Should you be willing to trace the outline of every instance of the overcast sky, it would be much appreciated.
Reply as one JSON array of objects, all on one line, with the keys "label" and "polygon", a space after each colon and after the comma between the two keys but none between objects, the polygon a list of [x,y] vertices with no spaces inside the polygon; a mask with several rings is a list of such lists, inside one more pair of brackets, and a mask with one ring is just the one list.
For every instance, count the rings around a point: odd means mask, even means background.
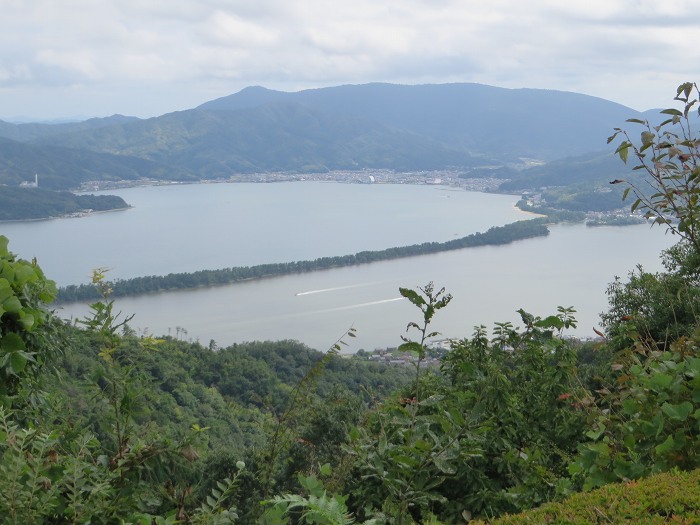
[{"label": "overcast sky", "polygon": [[456,82],[474,82],[509,88],[543,88],[578,92],[613,100],[639,110],[670,106],[677,85],[687,80],[700,81],[700,0],[150,0],[0,0],[0,118],[28,117],[45,119],[120,114],[148,117],[193,107],[253,84],[288,91],[336,85],[381,82],[412,84]]}]

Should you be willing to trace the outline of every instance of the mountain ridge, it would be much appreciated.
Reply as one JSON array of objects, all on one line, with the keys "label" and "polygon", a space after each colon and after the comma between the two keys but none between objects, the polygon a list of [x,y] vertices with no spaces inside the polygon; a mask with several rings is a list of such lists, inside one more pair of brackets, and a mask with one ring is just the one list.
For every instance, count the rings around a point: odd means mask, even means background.
[{"label": "mountain ridge", "polygon": [[[612,128],[629,118],[640,117],[641,113],[626,106],[597,97],[562,91],[526,88],[510,89],[470,83],[406,85],[372,83],[287,92],[271,90],[257,86],[246,88],[236,93],[204,103],[197,109],[235,110],[254,105],[263,105],[279,99],[295,100],[320,110],[368,116],[388,126],[406,129],[455,146],[467,147],[472,154],[507,155],[511,161],[522,155],[549,160],[601,149]],[[523,130],[528,130],[528,145],[522,140]],[[532,128],[539,117],[541,124]],[[503,122],[509,122],[511,126],[505,127]],[[519,149],[512,154],[513,146]]]},{"label": "mountain ridge", "polygon": [[[192,108],[146,119],[118,115],[76,123],[52,124],[11,124],[0,121],[0,136],[34,148],[19,165],[31,165],[35,171],[54,169],[55,150],[44,148],[63,148],[62,171],[57,175],[57,187],[76,188],[84,178],[86,160],[97,162],[94,154],[108,154],[108,174],[92,168],[99,178],[120,177],[119,173],[136,170],[135,177],[175,180],[226,179],[238,173],[294,172],[298,173],[337,170],[384,169],[398,171],[421,171],[447,169],[468,170],[480,165],[521,165],[532,159],[542,162],[577,156],[604,148],[612,129],[629,119],[646,116],[623,105],[587,95],[553,90],[499,88],[482,84],[441,84],[405,85],[374,83],[285,92],[253,86]],[[15,183],[17,159],[11,160],[0,148],[0,183]],[[44,168],[35,160],[45,158]]]}]

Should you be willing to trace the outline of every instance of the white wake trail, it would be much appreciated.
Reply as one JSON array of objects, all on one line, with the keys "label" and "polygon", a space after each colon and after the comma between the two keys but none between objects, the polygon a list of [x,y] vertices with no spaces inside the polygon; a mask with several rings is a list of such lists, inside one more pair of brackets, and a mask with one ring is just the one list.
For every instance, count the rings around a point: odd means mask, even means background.
[{"label": "white wake trail", "polygon": [[296,293],[295,296],[302,296],[330,292],[348,289],[357,288],[380,284],[383,282],[371,282],[367,283],[357,284],[330,288],[320,289],[316,290],[304,291]]},{"label": "white wake trail", "polygon": [[386,299],[369,302],[339,307],[317,311],[319,313],[331,312],[347,310],[359,308],[381,304],[404,300],[404,297],[400,297],[396,298]]}]

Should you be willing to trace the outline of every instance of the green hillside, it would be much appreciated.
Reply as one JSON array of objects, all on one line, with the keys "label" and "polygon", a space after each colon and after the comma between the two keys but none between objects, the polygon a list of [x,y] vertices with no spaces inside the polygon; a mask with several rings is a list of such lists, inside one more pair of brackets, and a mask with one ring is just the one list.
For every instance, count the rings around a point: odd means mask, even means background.
[{"label": "green hillside", "polygon": [[115,181],[120,180],[158,179],[175,180],[194,180],[195,176],[187,170],[177,166],[170,166],[130,156],[98,153],[83,149],[75,149],[52,146],[41,146],[0,138],[0,184],[11,186],[18,186],[23,182],[34,182],[35,174],[39,175],[41,188],[50,189],[77,189],[83,182],[99,180]]},{"label": "green hillside", "polygon": [[574,157],[569,157],[546,163],[542,165],[523,170],[515,176],[511,180],[500,185],[499,189],[503,191],[516,192],[527,189],[556,186],[563,186],[587,184],[593,186],[607,183],[615,179],[623,178],[629,173],[629,169],[622,163],[609,151],[602,151]]},{"label": "green hillside", "polygon": [[450,166],[470,166],[475,162],[469,155],[434,141],[403,131],[389,128],[367,119],[331,115],[296,104],[275,104],[268,106],[229,112],[194,110],[173,113],[147,120],[51,138],[49,143],[72,148],[84,148],[98,152],[133,156],[185,168],[203,178],[229,177],[233,174],[276,171],[313,172],[342,169],[384,168],[400,170],[444,168]]},{"label": "green hillside", "polygon": [[38,188],[23,188],[0,186],[0,221],[42,219],[53,217],[57,217],[89,211],[107,211],[128,208],[128,204],[120,197],[107,195],[96,196],[92,195],[76,195],[69,192],[60,192]]},{"label": "green hillside", "polygon": [[44,137],[69,133],[79,131],[85,131],[98,129],[103,127],[121,124],[126,122],[139,120],[135,117],[129,117],[121,115],[114,115],[110,117],[100,118],[92,118],[84,121],[54,124],[40,123],[32,123],[12,124],[4,121],[0,121],[0,137],[3,137],[22,142],[30,141]]}]

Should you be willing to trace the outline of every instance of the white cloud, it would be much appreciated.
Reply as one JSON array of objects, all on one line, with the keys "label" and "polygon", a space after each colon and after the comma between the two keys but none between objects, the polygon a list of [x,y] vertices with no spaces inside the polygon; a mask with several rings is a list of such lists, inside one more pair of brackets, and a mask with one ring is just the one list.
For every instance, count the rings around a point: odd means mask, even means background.
[{"label": "white cloud", "polygon": [[249,21],[235,14],[217,10],[198,27],[198,34],[201,43],[207,43],[215,46],[255,48],[267,49],[276,43],[276,31],[261,24]]},{"label": "white cloud", "polygon": [[694,41],[700,32],[700,3],[695,0],[573,0],[565,3],[560,0],[402,0],[338,2],[326,0],[117,0],[0,0],[0,116],[27,115],[52,117],[61,115],[126,113],[148,116],[193,106],[257,83],[281,90],[376,81],[410,83],[466,81],[513,87],[534,87],[576,91],[612,99],[640,109],[668,104],[676,84],[697,77],[700,52]]}]

